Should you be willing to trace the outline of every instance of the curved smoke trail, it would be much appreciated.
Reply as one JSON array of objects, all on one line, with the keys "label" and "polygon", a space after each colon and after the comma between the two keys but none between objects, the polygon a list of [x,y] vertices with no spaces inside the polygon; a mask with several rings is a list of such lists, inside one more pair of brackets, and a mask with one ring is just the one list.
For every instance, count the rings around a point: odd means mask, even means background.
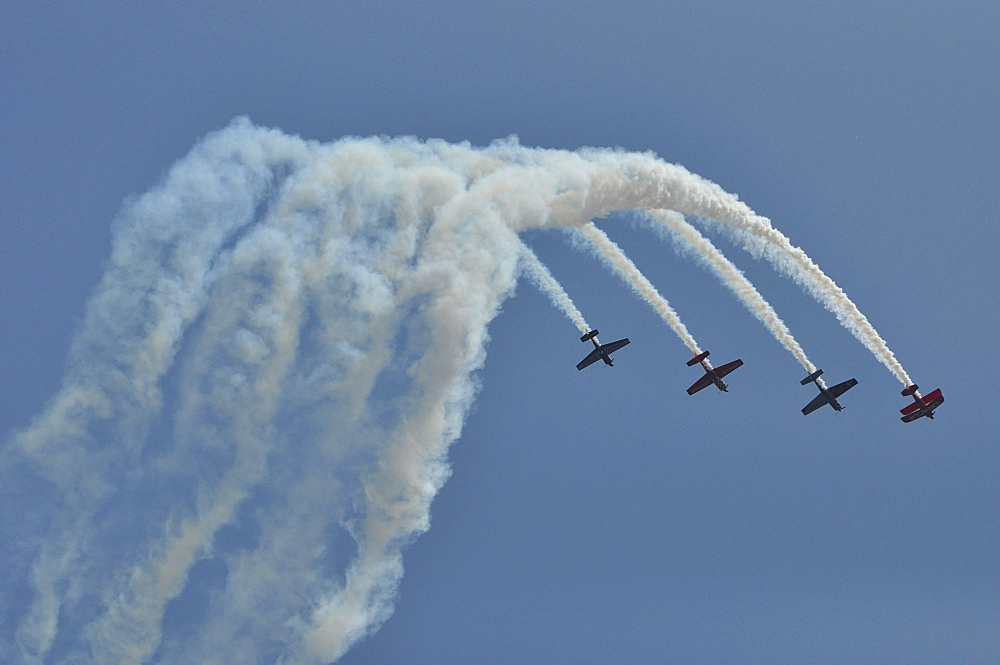
[{"label": "curved smoke trail", "polygon": [[804,251],[793,245],[787,237],[772,227],[766,218],[754,216],[752,222],[741,218],[736,221],[722,221],[705,217],[698,220],[711,228],[719,229],[756,258],[766,258],[778,272],[789,277],[811,296],[836,316],[841,325],[849,331],[905,386],[913,385],[910,377],[874,327],[840,287],[818,267]]},{"label": "curved smoke trail", "polygon": [[647,211],[648,216],[659,224],[650,226],[656,231],[667,228],[674,233],[676,238],[684,242],[679,246],[691,252],[720,278],[723,282],[747,307],[810,374],[816,371],[816,367],[808,358],[785,324],[770,305],[737,267],[722,254],[715,246],[677,212],[665,210]]},{"label": "curved smoke trail", "polygon": [[570,217],[575,207],[581,210],[587,219],[603,217],[615,209],[672,210],[693,216],[700,222],[715,222],[728,228],[732,237],[754,256],[766,258],[779,272],[791,278],[828,310],[905,385],[911,385],[911,380],[884,340],[841,288],[814,263],[808,255],[773,226],[768,218],[756,214],[743,202],[714,183],[692,173],[681,166],[664,162],[653,155],[594,149],[578,152],[584,163],[576,177],[589,185],[585,190],[568,191],[555,202],[554,211],[564,224],[575,224]]},{"label": "curved smoke trail", "polygon": [[[672,209],[710,217],[764,235],[762,219],[714,185],[652,156],[607,150],[565,151],[527,149],[508,139],[483,148],[411,139],[346,139],[328,145],[305,141],[240,120],[208,137],[172,168],[162,184],[126,205],[115,225],[111,259],[74,341],[62,386],[42,413],[2,449],[0,542],[13,544],[0,581],[0,651],[6,662],[100,664],[265,662],[302,665],[333,662],[391,614],[405,544],[428,528],[430,502],[449,474],[446,457],[477,391],[476,370],[483,365],[488,324],[515,287],[521,256],[520,230],[557,226],[577,227],[617,209]],[[827,300],[847,312],[839,293]]]}]

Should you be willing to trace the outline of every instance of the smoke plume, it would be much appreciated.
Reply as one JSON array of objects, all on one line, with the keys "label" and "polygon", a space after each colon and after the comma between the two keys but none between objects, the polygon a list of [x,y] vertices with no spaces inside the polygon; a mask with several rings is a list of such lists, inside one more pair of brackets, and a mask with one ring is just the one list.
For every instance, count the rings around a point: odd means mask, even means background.
[{"label": "smoke plume", "polygon": [[[73,343],[62,385],[43,411],[2,448],[0,541],[9,547],[8,565],[0,578],[0,657],[15,665],[65,663],[100,665],[266,663],[317,665],[334,661],[391,615],[406,545],[429,527],[430,503],[450,474],[446,456],[476,395],[491,321],[514,290],[522,265],[582,332],[588,327],[560,286],[525,249],[518,234],[531,228],[577,227],[694,351],[699,348],[669,306],[622,252],[589,221],[615,210],[677,211],[715,220],[734,229],[744,245],[805,285],[903,379],[906,373],[843,292],[767,221],[715,185],[651,155],[592,149],[573,152],[525,148],[512,138],[481,148],[432,140],[369,138],[319,144],[238,120],[201,141],[152,191],[127,202],[114,224],[112,255]],[[667,213],[655,212],[730,280],[729,285],[777,335],[788,332],[701,239]]]}]

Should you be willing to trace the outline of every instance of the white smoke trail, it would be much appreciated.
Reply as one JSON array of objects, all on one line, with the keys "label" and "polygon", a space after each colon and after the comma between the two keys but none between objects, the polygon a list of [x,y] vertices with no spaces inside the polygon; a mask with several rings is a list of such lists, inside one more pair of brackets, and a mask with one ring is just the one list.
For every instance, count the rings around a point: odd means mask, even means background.
[{"label": "white smoke trail", "polygon": [[753,212],[746,204],[714,183],[689,172],[681,166],[664,162],[653,155],[592,149],[578,153],[584,162],[576,174],[577,181],[588,186],[565,191],[553,201],[553,212],[561,223],[569,225],[580,224],[572,215],[581,213],[587,219],[603,217],[613,210],[628,208],[647,210],[668,209],[718,222],[732,229],[734,238],[755,257],[764,257],[782,274],[790,277],[828,310],[905,385],[911,385],[910,378],[874,328],[841,288],[818,267],[805,253],[771,225],[770,220]]},{"label": "white smoke trail", "polygon": [[704,236],[679,213],[672,211],[648,211],[648,216],[660,224],[652,225],[653,230],[669,229],[710,269],[720,278],[723,282],[746,306],[755,317],[759,319],[772,334],[796,359],[810,374],[816,371],[816,367],[808,358],[785,324],[770,305],[737,267],[730,261]]},{"label": "white smoke trail", "polygon": [[618,274],[635,292],[653,308],[695,355],[701,352],[698,345],[670,305],[624,253],[607,235],[592,223],[588,223],[577,230],[592,246],[596,255]]},{"label": "white smoke trail", "polygon": [[[733,224],[724,229],[727,235],[756,258],[765,258],[782,274],[789,277],[837,317],[838,321],[849,331],[885,366],[889,369],[904,386],[912,385],[910,377],[874,327],[840,287],[820,269],[804,251],[793,245],[787,237],[772,227],[766,218],[759,218],[765,222],[748,225]],[[701,221],[710,227],[719,228],[718,220],[706,219]]]},{"label": "white smoke trail", "polygon": [[[240,123],[200,144],[179,168],[174,168],[163,185],[136,202],[118,222],[109,267],[88,306],[86,320],[71,349],[69,371],[61,389],[29,429],[16,436],[14,449],[5,449],[6,458],[20,456],[54,488],[58,503],[53,505],[50,532],[29,572],[36,592],[30,611],[22,619],[16,636],[24,662],[39,662],[55,640],[61,602],[81,602],[83,575],[68,578],[69,573],[85,565],[79,561],[84,551],[99,550],[95,515],[116,491],[112,478],[135,466],[148,429],[146,424],[161,405],[160,381],[176,355],[181,334],[204,307],[205,295],[217,275],[212,261],[225,261],[220,250],[253,219],[255,206],[268,195],[276,178],[307,159],[309,145],[278,133]],[[69,585],[61,601],[57,587]]]},{"label": "white smoke trail", "polygon": [[[474,372],[483,364],[488,324],[514,288],[522,255],[519,231],[557,226],[575,227],[612,210],[677,208],[737,225],[756,218],[721,189],[652,156],[597,149],[578,152],[527,149],[508,139],[483,148],[411,139],[347,139],[323,146],[239,121],[207,138],[173,168],[161,186],[129,203],[116,223],[112,257],[73,344],[63,385],[41,415],[2,449],[0,471],[0,542],[16,544],[0,581],[0,653],[14,665],[263,662],[310,665],[333,661],[391,614],[405,545],[429,526],[429,503],[449,474],[446,457],[478,388]],[[659,295],[606,236],[585,226],[634,284],[695,352],[698,347]]]},{"label": "white smoke trail", "polygon": [[555,306],[567,316],[582,333],[587,333],[590,329],[583,316],[563,288],[537,256],[528,246],[522,243],[520,257],[529,277],[543,293],[547,295]]}]

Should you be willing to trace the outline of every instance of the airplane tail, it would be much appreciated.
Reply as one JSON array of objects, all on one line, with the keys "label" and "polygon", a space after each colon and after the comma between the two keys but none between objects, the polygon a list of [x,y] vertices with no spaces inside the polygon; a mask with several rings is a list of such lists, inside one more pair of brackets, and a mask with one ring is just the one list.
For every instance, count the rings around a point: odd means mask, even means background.
[{"label": "airplane tail", "polygon": [[915,394],[918,389],[918,387],[915,383],[902,390],[901,393],[902,396],[911,396]]},{"label": "airplane tail", "polygon": [[595,329],[588,332],[581,337],[581,342],[585,342],[595,337],[599,334],[599,331]]},{"label": "airplane tail", "polygon": [[823,374],[823,370],[819,369],[817,371],[809,375],[800,381],[800,385],[806,385],[810,382],[812,382],[819,378]]},{"label": "airplane tail", "polygon": [[687,366],[693,366],[699,363],[710,355],[709,351],[705,351],[695,356],[692,360],[687,361]]}]

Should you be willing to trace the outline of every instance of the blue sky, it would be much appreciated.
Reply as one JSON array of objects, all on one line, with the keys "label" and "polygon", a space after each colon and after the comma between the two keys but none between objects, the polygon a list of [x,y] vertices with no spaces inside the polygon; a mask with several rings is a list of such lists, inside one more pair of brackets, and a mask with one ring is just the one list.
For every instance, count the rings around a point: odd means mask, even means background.
[{"label": "blue sky", "polygon": [[650,309],[595,261],[549,230],[524,236],[605,339],[632,338],[613,368],[574,369],[585,350],[574,327],[525,281],[493,322],[480,395],[450,456],[453,474],[432,505],[432,528],[408,547],[396,611],[379,632],[352,648],[343,663],[635,662],[694,663],[994,663],[1000,646],[997,420],[989,372],[998,327],[995,207],[1000,9],[989,3],[747,3],[503,3],[480,8],[465,4],[179,3],[167,7],[101,8],[81,3],[10,3],[0,10],[2,72],[0,207],[4,232],[0,265],[0,429],[24,428],[59,388],[69,346],[109,255],[113,221],[124,200],[148,190],[201,138],[239,115],[308,139],[410,135],[483,145],[514,133],[526,147],[614,146],[656,153],[733,191],[804,249],[857,302],[922,389],[943,388],[947,401],[934,422],[899,423],[899,383],[827,312],[785,279],[720,238],[719,247],[744,269],[830,380],[859,379],[842,412],[798,413],[811,396],[798,365],[711,275],[621,216],[599,222],[667,298],[714,360],[745,359],[728,392],[683,393],[697,375],[684,365],[690,354]]}]

